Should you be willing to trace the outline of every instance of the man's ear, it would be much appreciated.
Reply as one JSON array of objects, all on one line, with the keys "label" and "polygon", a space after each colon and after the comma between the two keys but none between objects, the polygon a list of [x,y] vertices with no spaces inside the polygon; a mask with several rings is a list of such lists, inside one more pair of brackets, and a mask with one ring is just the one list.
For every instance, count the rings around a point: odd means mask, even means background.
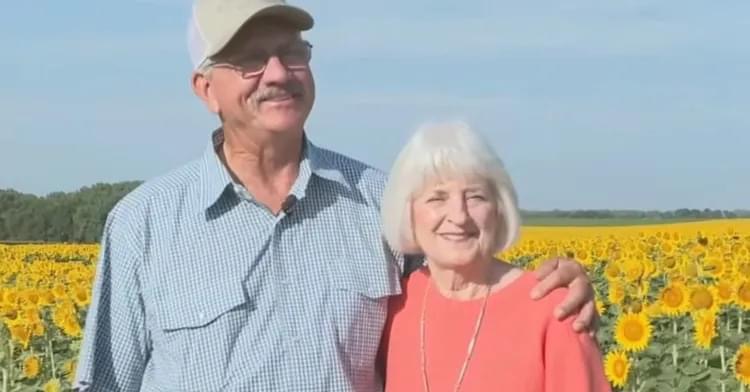
[{"label": "man's ear", "polygon": [[192,75],[192,88],[195,95],[202,100],[209,110],[214,113],[219,113],[219,108],[218,103],[214,96],[212,88],[211,77],[207,72],[194,72]]}]

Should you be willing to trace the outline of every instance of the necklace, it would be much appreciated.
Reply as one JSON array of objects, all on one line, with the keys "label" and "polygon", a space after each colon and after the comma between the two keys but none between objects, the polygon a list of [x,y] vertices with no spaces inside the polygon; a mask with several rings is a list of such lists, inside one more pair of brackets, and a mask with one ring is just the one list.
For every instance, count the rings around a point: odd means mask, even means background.
[{"label": "necklace", "polygon": [[[483,319],[487,303],[491,290],[491,285],[487,285],[487,289],[475,327],[474,332],[467,348],[467,354],[459,374],[454,390],[456,392],[458,391],[461,385],[474,349],[478,335]],[[430,391],[427,375],[426,353],[425,344],[425,319],[427,295],[432,282],[428,282],[424,295],[420,323],[420,331],[421,367],[424,392]]]}]

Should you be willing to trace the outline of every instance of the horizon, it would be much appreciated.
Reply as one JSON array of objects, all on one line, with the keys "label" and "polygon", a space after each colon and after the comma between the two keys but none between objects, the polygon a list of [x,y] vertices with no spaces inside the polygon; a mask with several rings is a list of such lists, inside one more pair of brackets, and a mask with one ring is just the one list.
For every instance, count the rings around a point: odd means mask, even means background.
[{"label": "horizon", "polygon": [[[509,169],[524,210],[610,210],[665,211],[680,209],[750,210],[750,114],[750,66],[750,47],[740,39],[747,31],[748,2],[734,0],[717,5],[695,2],[651,2],[605,3],[579,0],[542,7],[503,1],[480,0],[470,7],[447,1],[427,1],[339,4],[334,9],[321,0],[289,2],[309,9],[317,24],[305,37],[314,44],[312,67],[317,86],[317,99],[306,128],[312,141],[386,171],[410,133],[423,121],[466,119],[490,140]],[[38,196],[72,191],[101,182],[144,181],[164,174],[200,156],[216,123],[189,90],[190,61],[186,46],[186,31],[191,2],[180,0],[140,0],[124,3],[13,2],[0,17],[0,40],[6,49],[0,67],[7,78],[0,99],[0,188]]]}]

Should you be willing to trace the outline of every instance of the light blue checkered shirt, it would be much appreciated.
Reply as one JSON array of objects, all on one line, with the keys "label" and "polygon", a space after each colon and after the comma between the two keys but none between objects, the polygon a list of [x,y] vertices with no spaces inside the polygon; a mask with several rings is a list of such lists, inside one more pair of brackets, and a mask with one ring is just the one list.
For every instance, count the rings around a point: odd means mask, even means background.
[{"label": "light blue checkered shirt", "polygon": [[383,244],[379,223],[379,203],[385,180],[383,173],[345,156],[316,147],[306,139],[298,177],[290,193],[299,200],[287,211],[275,216],[232,179],[214,150],[224,139],[217,130],[202,159],[144,184],[121,200],[109,214],[103,235],[101,257],[97,269],[92,302],[87,315],[75,384],[89,391],[376,391],[382,388],[374,363],[387,311],[387,296],[401,294],[399,282],[402,261]]}]

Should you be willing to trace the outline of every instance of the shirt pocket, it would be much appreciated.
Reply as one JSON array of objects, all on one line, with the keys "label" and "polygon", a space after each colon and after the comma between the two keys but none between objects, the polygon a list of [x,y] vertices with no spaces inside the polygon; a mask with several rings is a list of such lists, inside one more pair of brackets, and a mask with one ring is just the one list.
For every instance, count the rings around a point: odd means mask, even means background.
[{"label": "shirt pocket", "polygon": [[155,355],[162,357],[160,363],[166,371],[160,373],[174,376],[170,383],[182,391],[219,391],[233,364],[235,348],[254,309],[254,303],[249,300],[241,282],[228,282],[220,285],[212,285],[210,289],[202,290],[196,288],[188,292],[182,291],[181,295],[171,295],[163,298],[157,315],[158,335],[154,342]]},{"label": "shirt pocket", "polygon": [[388,297],[401,294],[399,276],[395,269],[382,258],[361,258],[354,259],[337,260],[330,271],[332,288],[330,306],[330,312],[337,339],[336,345],[345,351],[340,359],[355,385],[373,385],[376,356],[384,325],[388,312]]}]

